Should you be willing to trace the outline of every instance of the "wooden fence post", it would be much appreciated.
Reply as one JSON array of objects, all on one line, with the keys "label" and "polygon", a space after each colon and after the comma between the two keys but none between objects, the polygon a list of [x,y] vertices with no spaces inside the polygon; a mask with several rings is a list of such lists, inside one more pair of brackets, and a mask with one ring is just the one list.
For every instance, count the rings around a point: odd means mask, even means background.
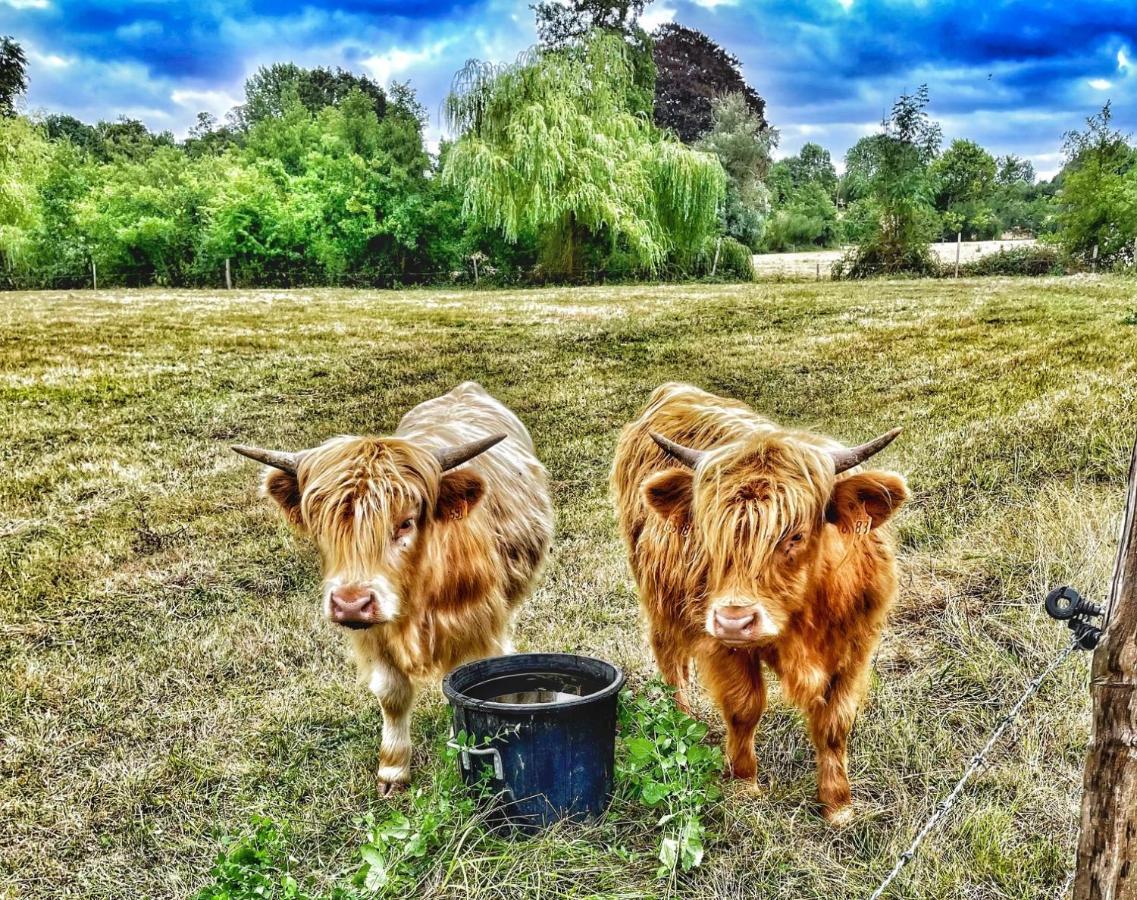
[{"label": "wooden fence post", "polygon": [[225,258],[225,283],[227,291],[232,289],[231,271],[230,258]]},{"label": "wooden fence post", "polygon": [[1092,255],[1092,261],[1091,266],[1092,272],[1096,273],[1097,269],[1097,263],[1099,252],[1099,247],[1097,243],[1093,246]]},{"label": "wooden fence post", "polygon": [[95,261],[92,258],[91,264],[92,276],[93,290],[98,290],[97,269]]},{"label": "wooden fence post", "polygon": [[721,247],[722,239],[721,236],[717,239],[714,258],[712,266],[711,277],[714,278],[717,271],[717,265],[719,258]]},{"label": "wooden fence post", "polygon": [[1091,694],[1093,701],[1092,735],[1084,773],[1080,831],[1073,900],[1137,900],[1137,523],[1137,442],[1131,459],[1121,537],[1111,583],[1106,631],[1092,658]]},{"label": "wooden fence post", "polygon": [[962,233],[960,230],[957,234],[957,245],[954,278],[959,279],[960,260],[962,237]]}]

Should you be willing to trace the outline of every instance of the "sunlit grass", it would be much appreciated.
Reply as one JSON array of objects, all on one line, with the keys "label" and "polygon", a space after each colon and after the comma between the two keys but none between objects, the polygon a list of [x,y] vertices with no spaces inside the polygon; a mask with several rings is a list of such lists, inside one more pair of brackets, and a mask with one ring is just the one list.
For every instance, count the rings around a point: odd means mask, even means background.
[{"label": "sunlit grass", "polygon": [[[798,715],[776,699],[759,731],[760,794],[729,791],[712,820],[704,865],[674,882],[656,881],[654,813],[623,802],[596,828],[565,828],[512,848],[485,842],[457,858],[438,858],[437,894],[462,898],[675,895],[839,899],[866,896],[1024,684],[1066,639],[1040,612],[1044,590],[1063,581],[1100,600],[1108,577],[1137,402],[1137,291],[1130,280],[1072,279],[640,287],[488,292],[121,292],[6,295],[0,308],[0,666],[0,881],[21,896],[186,896],[202,884],[224,834],[238,833],[257,815],[282,824],[301,872],[326,888],[354,870],[366,814],[384,814],[372,780],[381,716],[318,611],[316,558],[256,496],[257,469],[225,449],[236,440],[296,449],[340,432],[390,431],[404,410],[468,377],[478,379],[527,421],[552,478],[559,525],[552,565],[519,619],[519,649],[582,651],[612,659],[640,686],[652,673],[605,483],[617,432],[661,381],[679,378],[749,401],[776,418],[853,441],[901,424],[906,432],[880,462],[908,474],[916,499],[899,518],[903,594],[875,664],[874,684],[851,744],[851,771],[859,816],[847,830],[831,831],[815,813],[812,755]],[[1051,898],[1070,860],[1087,723],[1085,660],[1077,659],[1053,680],[893,894],[904,898]],[[415,785],[428,784],[446,719],[439,691],[430,690],[416,712]]]}]

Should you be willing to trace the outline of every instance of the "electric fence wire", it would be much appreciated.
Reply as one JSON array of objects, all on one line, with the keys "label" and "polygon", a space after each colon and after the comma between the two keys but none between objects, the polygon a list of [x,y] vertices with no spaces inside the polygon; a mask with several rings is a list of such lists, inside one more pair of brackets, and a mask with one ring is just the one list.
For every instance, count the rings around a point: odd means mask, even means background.
[{"label": "electric fence wire", "polygon": [[955,805],[969,781],[984,764],[989,753],[1010,726],[1018,717],[1028,701],[1036,694],[1045,680],[1071,655],[1080,647],[1076,637],[1054,660],[1033,679],[1006,715],[1001,719],[985,745],[972,758],[967,768],[953,789],[934,810],[907,849],[899,858],[892,869],[871,896],[869,900],[880,900],[886,890],[900,873],[912,860],[923,842]]}]

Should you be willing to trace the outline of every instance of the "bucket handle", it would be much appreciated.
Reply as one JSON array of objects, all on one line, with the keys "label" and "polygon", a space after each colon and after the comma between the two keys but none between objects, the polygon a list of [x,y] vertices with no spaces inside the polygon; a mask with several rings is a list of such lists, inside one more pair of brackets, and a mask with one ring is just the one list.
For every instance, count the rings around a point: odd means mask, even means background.
[{"label": "bucket handle", "polygon": [[461,765],[467,771],[471,769],[471,755],[491,756],[495,778],[500,781],[504,781],[504,772],[500,752],[495,748],[470,748],[464,747],[455,740],[448,740],[447,747],[460,751]]},{"label": "bucket handle", "polygon": [[[491,758],[495,778],[499,781],[504,781],[504,773],[501,755],[498,749],[493,747],[480,748],[462,746],[456,739],[452,725],[446,747],[459,751],[462,769],[471,770],[471,756],[487,756]],[[509,734],[516,735],[520,730],[519,726],[513,725],[509,730]]]}]

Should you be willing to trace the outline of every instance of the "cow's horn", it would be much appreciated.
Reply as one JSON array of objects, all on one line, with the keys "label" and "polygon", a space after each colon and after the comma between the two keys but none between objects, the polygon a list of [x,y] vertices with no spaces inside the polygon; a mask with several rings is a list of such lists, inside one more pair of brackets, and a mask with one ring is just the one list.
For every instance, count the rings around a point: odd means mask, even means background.
[{"label": "cow's horn", "polygon": [[862,463],[883,449],[895,439],[901,432],[902,428],[897,427],[883,434],[864,444],[851,448],[845,448],[829,451],[835,465],[835,473],[839,474]]},{"label": "cow's horn", "polygon": [[690,468],[695,468],[706,455],[705,451],[689,448],[672,441],[655,432],[650,432],[651,438],[665,451]]},{"label": "cow's horn", "polygon": [[295,475],[301,454],[281,451],[270,450],[244,445],[233,445],[231,449],[241,455],[288,473]]},{"label": "cow's horn", "polygon": [[443,472],[454,468],[484,452],[506,438],[507,434],[501,433],[459,445],[436,450],[433,452]]}]

